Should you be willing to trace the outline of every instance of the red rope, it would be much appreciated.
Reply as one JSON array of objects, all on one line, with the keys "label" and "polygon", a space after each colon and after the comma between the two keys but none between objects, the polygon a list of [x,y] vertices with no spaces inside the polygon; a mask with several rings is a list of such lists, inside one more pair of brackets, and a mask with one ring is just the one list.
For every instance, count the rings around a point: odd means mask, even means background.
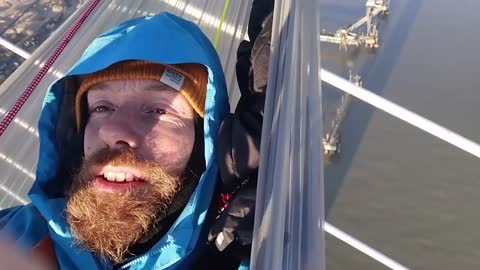
[{"label": "red rope", "polygon": [[75,24],[64,37],[60,44],[49,58],[45,64],[36,75],[10,110],[0,124],[0,136],[2,136],[5,131],[10,124],[36,88],[63,51],[85,21],[97,6],[100,2],[100,0],[93,0],[89,7],[82,14]]}]

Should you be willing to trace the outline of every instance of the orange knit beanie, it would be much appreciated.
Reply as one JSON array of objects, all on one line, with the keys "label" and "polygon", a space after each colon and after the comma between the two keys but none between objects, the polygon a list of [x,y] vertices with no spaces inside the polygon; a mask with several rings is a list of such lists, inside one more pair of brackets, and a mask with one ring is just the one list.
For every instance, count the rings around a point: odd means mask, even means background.
[{"label": "orange knit beanie", "polygon": [[81,84],[76,95],[75,105],[77,129],[80,129],[82,125],[82,99],[87,91],[92,87],[106,81],[121,80],[138,80],[143,79],[160,81],[180,91],[188,101],[195,111],[203,118],[205,113],[205,103],[207,88],[208,76],[208,72],[206,67],[200,64],[183,64],[169,65],[143,61],[126,61],[113,64],[107,68],[84,76]]}]

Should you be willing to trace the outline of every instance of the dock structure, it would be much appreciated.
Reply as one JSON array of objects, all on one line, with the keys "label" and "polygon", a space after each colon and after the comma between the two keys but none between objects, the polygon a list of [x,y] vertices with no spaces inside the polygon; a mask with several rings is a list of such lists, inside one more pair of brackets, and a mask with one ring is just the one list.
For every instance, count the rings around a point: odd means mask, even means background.
[{"label": "dock structure", "polygon": [[[338,29],[335,33],[326,33],[324,29],[320,36],[320,41],[339,44],[339,50],[343,49],[347,50],[348,46],[355,46],[357,47],[361,45],[367,48],[379,48],[379,35],[376,22],[374,22],[374,18],[380,14],[388,15],[390,5],[389,0],[367,0],[366,5],[366,15],[347,27]],[[368,32],[359,34],[355,31],[365,24]]]},{"label": "dock structure", "polygon": [[[352,98],[351,94],[345,93],[342,97],[339,107],[337,108],[336,115],[332,123],[330,130],[323,139],[323,145],[324,155],[326,158],[330,158],[340,152],[341,134],[341,127],[343,122],[346,117]],[[358,86],[362,87],[363,83],[361,77],[358,75],[353,76],[350,70],[349,80]]]},{"label": "dock structure", "polygon": [[[374,23],[374,18],[380,14],[389,14],[390,0],[367,0],[365,5],[366,9],[366,15],[355,22],[344,28],[341,28],[334,33],[326,33],[324,29],[320,36],[320,41],[338,44],[340,50],[344,49],[347,50],[349,46],[364,46],[367,48],[379,48],[379,34],[376,21]],[[323,139],[323,144],[324,156],[328,159],[340,152],[341,134],[341,127],[347,114],[352,98],[350,94],[345,93],[342,97],[330,130]],[[358,86],[362,87],[362,81],[359,75],[352,76],[351,70],[349,80]],[[366,33],[357,33],[359,28],[366,25]]]}]

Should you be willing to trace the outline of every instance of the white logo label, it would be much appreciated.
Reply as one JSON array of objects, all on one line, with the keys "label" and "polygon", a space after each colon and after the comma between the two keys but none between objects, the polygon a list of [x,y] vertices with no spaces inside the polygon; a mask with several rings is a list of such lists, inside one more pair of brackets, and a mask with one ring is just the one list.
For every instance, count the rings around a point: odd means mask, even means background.
[{"label": "white logo label", "polygon": [[180,90],[182,86],[185,79],[184,75],[172,69],[168,68],[166,68],[160,79],[161,82],[177,90]]}]

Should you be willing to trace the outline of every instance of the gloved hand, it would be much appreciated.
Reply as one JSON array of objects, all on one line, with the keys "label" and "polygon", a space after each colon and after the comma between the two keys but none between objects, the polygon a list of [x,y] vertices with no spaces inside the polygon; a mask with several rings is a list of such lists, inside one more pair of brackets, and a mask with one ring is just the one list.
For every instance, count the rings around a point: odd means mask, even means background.
[{"label": "gloved hand", "polygon": [[[254,0],[249,21],[249,33],[250,41],[245,41],[241,43],[237,52],[238,61],[236,66],[237,78],[242,96],[233,115],[227,115],[220,131],[218,153],[221,177],[223,182],[222,191],[229,193],[234,190],[233,197],[214,223],[208,235],[208,242],[224,255],[234,257],[241,260],[250,257],[254,224],[257,176],[258,168],[258,159],[260,148],[261,127],[263,120],[263,110],[265,99],[265,92],[268,79],[268,69],[270,52],[272,25],[273,17],[272,13],[274,0]],[[245,179],[250,179],[243,185]]]},{"label": "gloved hand", "polygon": [[268,80],[271,39],[272,30],[273,14],[269,14],[266,18],[263,24],[263,28],[257,37],[254,43],[251,53],[251,70],[252,68],[250,79],[251,80],[250,85],[251,90],[256,92],[265,93],[267,85]]},{"label": "gloved hand", "polygon": [[241,259],[249,257],[251,248],[253,232],[255,203],[256,195],[256,183],[250,183],[239,189],[227,206],[217,219],[212,228],[208,236],[208,241],[223,253]]},{"label": "gloved hand", "polygon": [[[249,31],[250,41],[245,40],[241,42],[237,51],[237,59],[236,70],[237,80],[241,94],[244,96],[254,92],[266,94],[265,93],[268,80],[269,66],[269,62],[271,42],[273,15],[270,8],[273,8],[273,1],[270,3],[264,3],[267,9],[259,10],[256,12],[252,12],[252,17],[250,17]],[[259,6],[263,3],[258,2]],[[271,2],[268,0],[264,2]],[[266,6],[271,5],[270,7]]]}]

